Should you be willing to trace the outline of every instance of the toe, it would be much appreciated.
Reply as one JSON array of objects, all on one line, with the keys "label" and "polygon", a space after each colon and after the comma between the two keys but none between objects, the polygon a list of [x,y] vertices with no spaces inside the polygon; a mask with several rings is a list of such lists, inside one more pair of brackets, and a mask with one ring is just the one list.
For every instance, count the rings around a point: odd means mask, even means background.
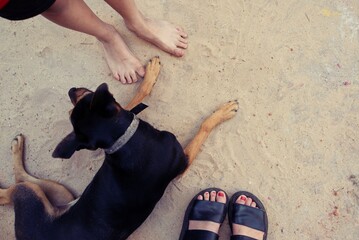
[{"label": "toe", "polygon": [[219,191],[217,194],[217,202],[224,203],[226,203],[226,196],[224,192],[223,191]]},{"label": "toe", "polygon": [[203,196],[202,195],[198,195],[197,199],[199,200],[203,200]]},{"label": "toe", "polygon": [[127,83],[126,80],[125,76],[121,74],[120,76],[119,74],[119,80],[122,84],[126,84]]},{"label": "toe", "polygon": [[120,77],[118,73],[113,73],[113,77],[118,81],[121,81],[122,82]]},{"label": "toe", "polygon": [[210,196],[210,201],[215,201],[216,199],[216,192],[215,191],[211,191]]},{"label": "toe", "polygon": [[251,198],[247,198],[246,202],[245,200],[245,205],[250,206],[253,200]]},{"label": "toe", "polygon": [[178,32],[181,37],[186,38],[188,37],[188,35],[182,28],[178,27],[177,28]]},{"label": "toe", "polygon": [[126,83],[131,84],[132,82],[132,80],[129,73],[126,73],[125,75],[125,79]]},{"label": "toe", "polygon": [[142,66],[136,70],[136,72],[140,77],[144,77],[145,73],[145,68]]},{"label": "toe", "polygon": [[250,206],[255,208],[256,206],[256,204],[253,200]]},{"label": "toe", "polygon": [[210,196],[209,192],[205,192],[204,195],[204,200],[207,200],[208,202],[209,198],[209,194]]},{"label": "toe", "polygon": [[179,42],[175,45],[178,47],[184,49],[186,49],[188,45],[185,43]]},{"label": "toe", "polygon": [[188,45],[188,40],[184,38],[179,38],[178,41],[180,42]]},{"label": "toe", "polygon": [[241,195],[241,197],[240,195],[236,201],[236,203],[241,204],[245,204],[245,202],[247,199],[247,197],[243,195]]},{"label": "toe", "polygon": [[130,75],[130,77],[133,83],[137,82],[138,81],[137,77],[136,72],[131,72]]},{"label": "toe", "polygon": [[178,57],[182,57],[185,53],[185,51],[179,48],[175,48],[173,51],[173,55]]}]

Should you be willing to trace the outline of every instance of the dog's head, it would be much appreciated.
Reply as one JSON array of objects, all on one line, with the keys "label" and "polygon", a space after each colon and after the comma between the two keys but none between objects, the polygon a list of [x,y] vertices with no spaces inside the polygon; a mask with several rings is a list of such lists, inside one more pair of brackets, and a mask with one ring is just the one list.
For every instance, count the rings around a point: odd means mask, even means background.
[{"label": "dog's head", "polygon": [[75,151],[83,149],[96,150],[94,149],[108,147],[110,139],[113,134],[113,126],[122,110],[121,106],[117,103],[111,93],[109,92],[107,84],[103,83],[97,88],[95,92],[89,90],[85,88],[71,88],[68,94],[74,106],[73,110],[71,112],[70,119],[73,126],[73,131],[70,133],[59,143],[54,151],[52,156],[56,158],[70,158]]}]

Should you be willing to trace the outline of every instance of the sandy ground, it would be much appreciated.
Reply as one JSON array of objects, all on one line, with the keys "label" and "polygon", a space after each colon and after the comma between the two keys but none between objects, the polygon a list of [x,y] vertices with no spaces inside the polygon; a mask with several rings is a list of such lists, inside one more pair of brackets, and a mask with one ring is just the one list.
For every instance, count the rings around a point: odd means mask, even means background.
[{"label": "sandy ground", "polygon": [[[203,119],[221,104],[229,100],[238,99],[241,108],[235,118],[218,127],[211,135],[192,167],[183,178],[172,183],[152,214],[129,239],[178,239],[184,211],[193,195],[202,189],[212,186],[221,187],[230,195],[239,190],[248,190],[258,195],[266,206],[269,217],[269,239],[359,239],[359,119],[359,2],[355,0],[342,1],[322,0],[317,1],[221,0],[199,1],[177,0],[137,1],[140,8],[148,17],[165,19],[183,26],[189,34],[190,46],[185,57],[178,59],[170,56],[136,37],[126,29],[120,17],[102,1],[88,0],[88,4],[104,20],[114,25],[122,34],[132,50],[144,64],[153,56],[160,55],[163,66],[159,79],[147,103],[151,107],[139,115],[159,129],[171,130],[184,145],[192,138]],[[52,159],[51,154],[56,144],[72,129],[68,120],[68,111],[72,107],[66,93],[71,86],[82,86],[93,89],[105,81],[120,103],[126,104],[134,94],[138,85],[124,86],[110,77],[101,47],[94,38],[55,26],[40,16],[20,23],[0,19],[0,124],[1,128],[0,143],[0,183],[3,188],[14,183],[10,149],[11,139],[20,132],[26,135],[26,168],[34,175],[59,181],[79,196],[103,161],[103,151],[79,151],[70,160]],[[0,239],[14,239],[14,215],[12,206],[0,206]],[[230,230],[226,220],[220,231],[221,239],[229,239]]]}]

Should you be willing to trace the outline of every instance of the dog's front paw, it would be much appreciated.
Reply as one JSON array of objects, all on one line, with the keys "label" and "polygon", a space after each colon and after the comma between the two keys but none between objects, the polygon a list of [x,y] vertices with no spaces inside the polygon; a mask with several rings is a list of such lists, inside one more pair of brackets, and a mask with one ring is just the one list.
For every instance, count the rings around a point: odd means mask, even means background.
[{"label": "dog's front paw", "polygon": [[11,146],[12,153],[22,153],[23,149],[24,141],[24,136],[21,134],[17,135],[12,141]]},{"label": "dog's front paw", "polygon": [[144,82],[148,82],[148,86],[149,85],[153,86],[156,82],[160,71],[161,65],[161,64],[160,60],[158,56],[154,57],[149,61],[149,62],[146,67],[146,72],[144,80]]},{"label": "dog's front paw", "polygon": [[232,118],[234,117],[239,108],[239,104],[237,100],[233,100],[235,101],[230,101],[222,105],[214,114],[218,114],[221,119],[220,121],[222,122]]},{"label": "dog's front paw", "polygon": [[235,101],[230,101],[224,104],[219,108],[209,117],[205,120],[202,126],[203,127],[208,129],[209,130],[213,129],[215,127],[219,124],[234,117],[237,112],[239,108],[239,104],[237,100],[233,100]]}]

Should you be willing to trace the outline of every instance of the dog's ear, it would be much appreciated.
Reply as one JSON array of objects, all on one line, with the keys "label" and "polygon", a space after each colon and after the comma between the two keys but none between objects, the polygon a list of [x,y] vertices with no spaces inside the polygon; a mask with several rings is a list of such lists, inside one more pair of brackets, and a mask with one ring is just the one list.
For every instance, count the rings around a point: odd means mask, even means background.
[{"label": "dog's ear", "polygon": [[116,106],[116,102],[113,96],[109,91],[108,89],[108,85],[106,83],[102,83],[96,90],[92,99],[91,106],[91,110],[94,110],[104,117],[111,117],[115,114],[116,114],[118,110]]},{"label": "dog's ear", "polygon": [[57,146],[54,151],[52,155],[52,157],[56,158],[60,158],[69,159],[74,153],[78,148],[80,146],[80,142],[78,141],[74,132],[72,132],[66,136]]}]

